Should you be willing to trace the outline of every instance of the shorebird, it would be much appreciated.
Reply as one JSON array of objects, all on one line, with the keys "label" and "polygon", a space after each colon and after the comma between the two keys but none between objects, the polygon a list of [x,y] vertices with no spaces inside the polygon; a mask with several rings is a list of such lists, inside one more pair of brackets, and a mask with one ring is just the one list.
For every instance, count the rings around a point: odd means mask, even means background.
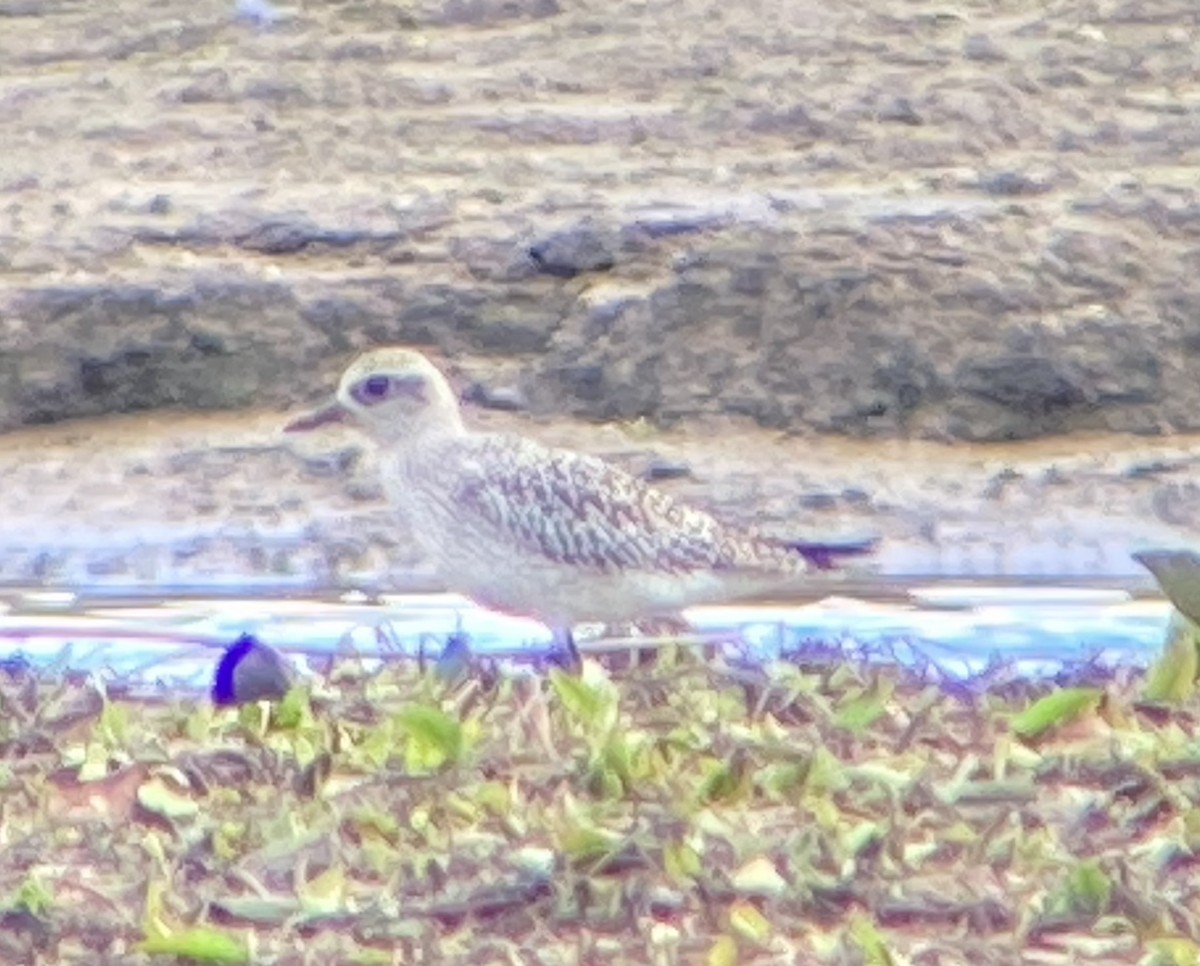
[{"label": "shorebird", "polygon": [[379,448],[383,490],[447,587],[494,611],[533,618],[546,625],[574,661],[578,659],[571,628],[586,621],[610,624],[674,615],[690,605],[725,602],[787,588],[815,571],[835,568],[840,557],[869,552],[875,544],[789,543],[728,526],[597,457],[548,447],[521,436],[473,431],[465,425],[458,399],[444,375],[420,351],[397,347],[366,351],[345,370],[332,404],[288,422],[284,432],[299,432],[338,422],[355,423]]}]

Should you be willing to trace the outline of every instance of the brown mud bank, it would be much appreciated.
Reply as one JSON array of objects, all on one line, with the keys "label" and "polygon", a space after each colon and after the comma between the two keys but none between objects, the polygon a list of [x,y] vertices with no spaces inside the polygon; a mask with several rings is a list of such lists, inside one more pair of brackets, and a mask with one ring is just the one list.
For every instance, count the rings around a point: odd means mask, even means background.
[{"label": "brown mud bank", "polygon": [[849,7],[791,0],[655,3],[538,0],[302,3],[270,28],[235,19],[233,3],[0,1],[0,143],[0,428],[164,407],[210,410],[293,403],[322,386],[353,348],[401,340],[437,347],[481,380],[482,395],[538,414],[601,420],[645,417],[664,427],[733,414],[765,427],[863,436],[995,440],[1074,432],[1200,430],[1200,272],[1198,268],[1196,8],[1184,0],[1128,2],[866,3]]},{"label": "brown mud bank", "polygon": [[[0,580],[410,580],[417,557],[382,505],[370,459],[349,436],[290,443],[277,436],[278,411],[326,391],[353,350],[381,342],[414,342],[437,350],[483,409],[475,417],[611,456],[725,517],[789,534],[878,532],[886,541],[879,565],[888,573],[1135,575],[1130,549],[1193,538],[1198,479],[1185,432],[1200,430],[1200,301],[1196,7],[1181,0],[1130,3],[826,4],[777,0],[669,4],[542,0],[301,3],[270,27],[234,18],[233,3],[0,1],[0,430]],[[945,445],[1054,436],[1027,448]]]}]

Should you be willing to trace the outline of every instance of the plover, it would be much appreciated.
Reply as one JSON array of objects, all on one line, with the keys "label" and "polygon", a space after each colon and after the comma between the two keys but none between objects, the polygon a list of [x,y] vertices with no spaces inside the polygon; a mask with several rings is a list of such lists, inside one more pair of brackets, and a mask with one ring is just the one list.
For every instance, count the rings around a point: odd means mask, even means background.
[{"label": "plover", "polygon": [[726,525],[599,458],[545,446],[521,436],[473,431],[465,425],[458,400],[445,376],[419,351],[399,347],[370,350],[348,366],[330,405],[288,423],[286,432],[308,431],[333,422],[354,422],[379,447],[383,489],[448,589],[465,595],[487,609],[536,619],[550,628],[556,641],[577,657],[571,629],[584,621],[611,624],[677,614],[690,605],[725,602],[787,588],[814,571],[834,568],[840,555],[868,552],[874,544],[790,544]]}]

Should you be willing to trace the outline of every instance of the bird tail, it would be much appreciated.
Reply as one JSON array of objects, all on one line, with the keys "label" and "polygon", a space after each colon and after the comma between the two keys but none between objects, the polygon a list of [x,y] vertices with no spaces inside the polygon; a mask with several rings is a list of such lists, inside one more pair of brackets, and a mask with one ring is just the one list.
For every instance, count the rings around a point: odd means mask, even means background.
[{"label": "bird tail", "polygon": [[836,541],[782,541],[785,547],[801,555],[810,565],[819,570],[831,570],[838,569],[846,559],[870,555],[875,551],[879,543],[879,537],[871,537],[856,540]]}]

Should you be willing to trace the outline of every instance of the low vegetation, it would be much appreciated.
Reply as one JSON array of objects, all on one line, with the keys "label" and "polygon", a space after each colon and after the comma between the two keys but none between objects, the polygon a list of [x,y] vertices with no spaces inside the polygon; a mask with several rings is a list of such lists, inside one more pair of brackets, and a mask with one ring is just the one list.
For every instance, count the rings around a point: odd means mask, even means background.
[{"label": "low vegetation", "polygon": [[21,669],[0,676],[0,963],[428,964],[1011,964],[1015,962],[1200,963],[1200,707],[1159,672],[1160,701],[1147,701],[1145,676],[1132,672],[1037,684],[998,672],[965,685],[895,668],[781,661],[762,667],[669,645],[622,668],[588,659],[580,676],[484,668],[450,683],[410,662],[369,669],[350,657],[292,689],[282,701],[219,709],[197,695],[138,701],[96,677],[48,679]]}]

